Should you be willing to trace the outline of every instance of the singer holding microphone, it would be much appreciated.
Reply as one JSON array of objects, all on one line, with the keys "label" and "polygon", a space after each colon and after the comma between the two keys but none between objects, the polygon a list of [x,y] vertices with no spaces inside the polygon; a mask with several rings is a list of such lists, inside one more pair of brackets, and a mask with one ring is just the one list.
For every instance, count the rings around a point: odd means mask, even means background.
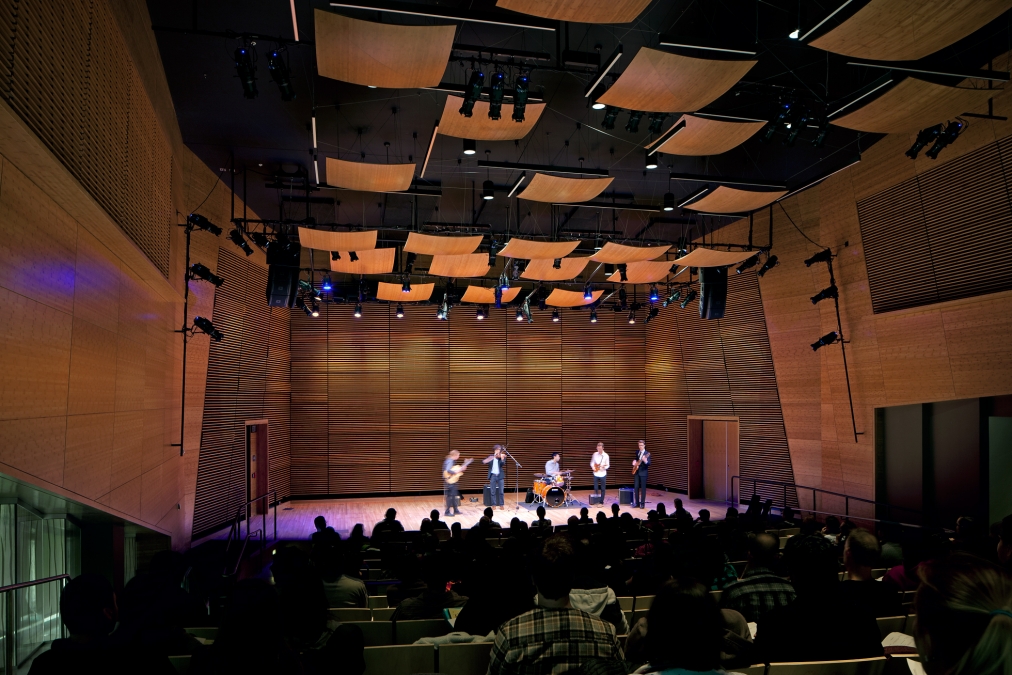
[{"label": "singer holding microphone", "polygon": [[504,502],[504,495],[505,473],[506,468],[505,459],[505,454],[501,445],[497,444],[493,448],[493,453],[484,459],[483,463],[488,465],[488,480],[490,485],[492,502],[492,508],[498,508],[505,511]]}]

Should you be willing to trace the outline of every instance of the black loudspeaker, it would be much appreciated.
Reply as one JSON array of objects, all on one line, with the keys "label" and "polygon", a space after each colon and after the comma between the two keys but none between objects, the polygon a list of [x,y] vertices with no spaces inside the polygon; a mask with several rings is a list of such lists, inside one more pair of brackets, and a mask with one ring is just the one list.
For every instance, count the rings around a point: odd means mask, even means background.
[{"label": "black loudspeaker", "polygon": [[525,504],[530,504],[534,502],[534,492],[532,488],[528,488],[525,499]]},{"label": "black loudspeaker", "polygon": [[727,295],[728,267],[705,267],[700,269],[700,277],[699,308],[700,318],[707,319],[719,319],[724,317]]},{"label": "black loudspeaker", "polygon": [[625,487],[619,489],[619,501],[620,505],[631,505],[633,501],[633,488]]},{"label": "black loudspeaker", "polygon": [[485,484],[483,491],[483,502],[484,506],[493,506],[491,488],[490,484]]},{"label": "black loudspeaker", "polygon": [[603,495],[597,493],[593,493],[589,495],[589,505],[603,505],[603,501],[604,499]]},{"label": "black loudspeaker", "polygon": [[268,305],[272,307],[294,307],[298,286],[301,245],[282,236],[276,240],[269,242],[266,252],[266,261],[268,265],[268,276],[266,294]]}]

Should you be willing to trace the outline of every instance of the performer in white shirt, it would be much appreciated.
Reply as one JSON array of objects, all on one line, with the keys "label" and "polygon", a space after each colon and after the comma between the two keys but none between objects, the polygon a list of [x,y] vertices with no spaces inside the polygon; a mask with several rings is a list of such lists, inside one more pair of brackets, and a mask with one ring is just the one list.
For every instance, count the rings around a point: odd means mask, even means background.
[{"label": "performer in white shirt", "polygon": [[600,493],[603,504],[606,487],[606,478],[610,463],[609,455],[605,452],[603,443],[599,442],[595,453],[593,453],[590,463],[593,473],[593,483],[594,493]]}]

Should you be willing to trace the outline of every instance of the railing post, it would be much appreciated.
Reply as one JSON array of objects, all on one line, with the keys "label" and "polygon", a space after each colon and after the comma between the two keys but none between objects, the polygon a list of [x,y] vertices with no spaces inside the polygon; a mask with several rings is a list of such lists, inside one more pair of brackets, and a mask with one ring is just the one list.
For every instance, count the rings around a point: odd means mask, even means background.
[{"label": "railing post", "polygon": [[845,496],[845,516],[849,517],[849,496]]},{"label": "railing post", "polygon": [[787,507],[787,486],[786,483],[783,487],[783,507],[785,511]]},{"label": "railing post", "polygon": [[16,634],[16,621],[15,602],[16,590],[11,590],[6,593],[5,603],[6,615],[6,628],[4,636],[5,644],[5,672],[13,675],[16,671],[16,656],[15,652]]}]

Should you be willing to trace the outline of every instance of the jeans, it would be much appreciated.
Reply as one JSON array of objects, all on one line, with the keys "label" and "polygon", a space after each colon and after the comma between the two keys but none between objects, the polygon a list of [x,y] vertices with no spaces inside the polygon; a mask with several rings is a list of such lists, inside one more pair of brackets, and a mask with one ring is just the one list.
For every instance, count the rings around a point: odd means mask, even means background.
[{"label": "jeans", "polygon": [[599,493],[603,500],[605,495],[606,487],[606,476],[599,477],[595,475],[593,478],[593,489],[595,493]]},{"label": "jeans", "polygon": [[454,513],[459,513],[458,505],[459,497],[459,492],[456,484],[450,484],[446,483],[444,486],[445,515],[450,515],[450,509],[452,508]]},{"label": "jeans", "polygon": [[505,478],[504,474],[500,472],[499,474],[494,474],[489,477],[489,481],[491,489],[492,506],[504,506],[504,484]]},{"label": "jeans", "polygon": [[634,477],[634,489],[633,506],[636,507],[645,508],[646,502],[646,495],[648,471],[637,471]]}]

